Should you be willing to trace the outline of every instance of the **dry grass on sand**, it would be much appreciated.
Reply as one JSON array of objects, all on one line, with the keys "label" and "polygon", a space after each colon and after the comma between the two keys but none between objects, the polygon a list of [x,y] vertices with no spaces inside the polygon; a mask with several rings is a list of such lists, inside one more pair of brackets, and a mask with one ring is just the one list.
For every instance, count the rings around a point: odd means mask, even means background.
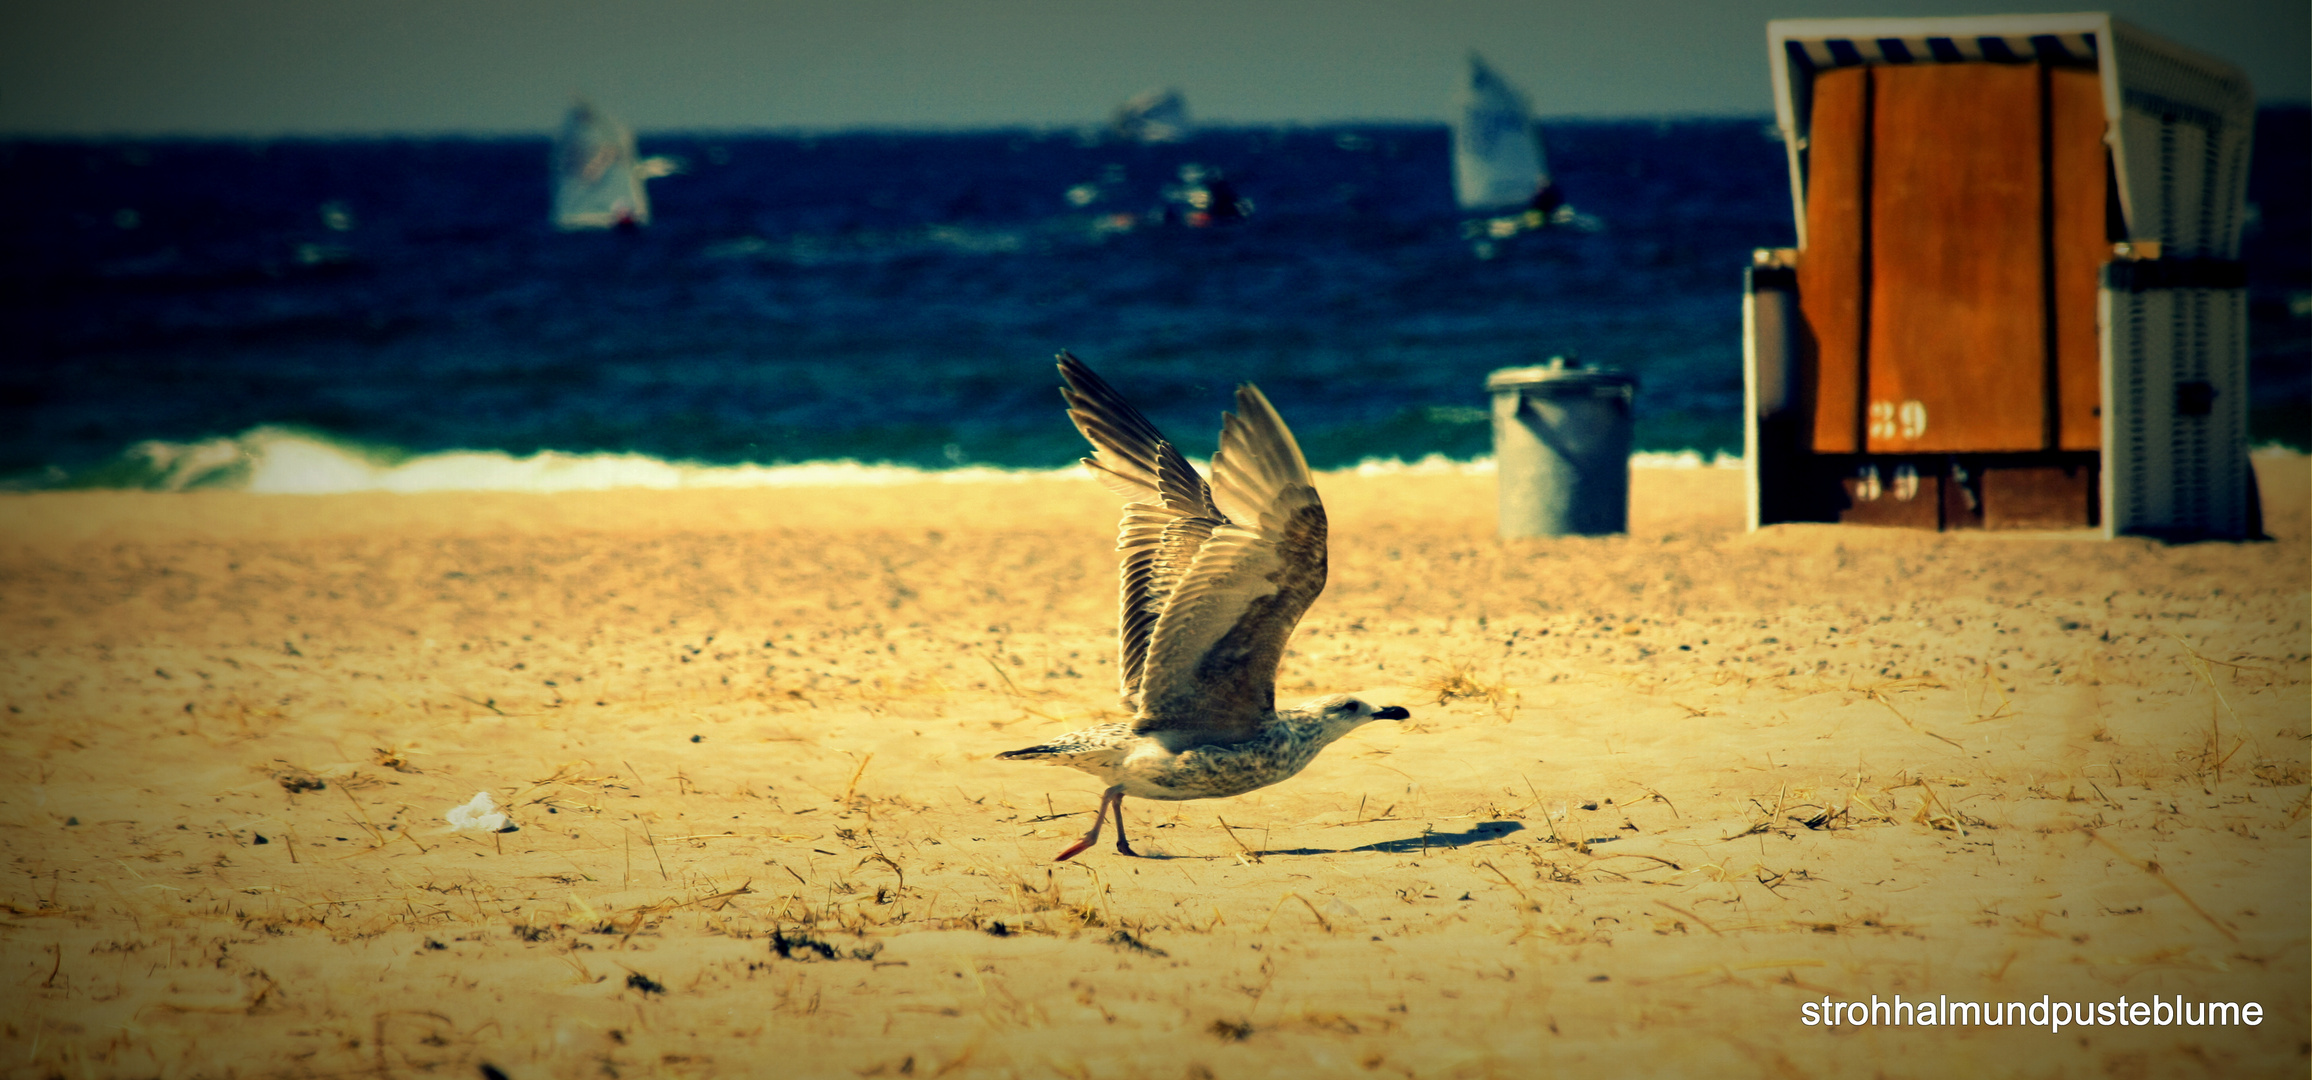
[{"label": "dry grass on sand", "polygon": [[[0,499],[0,766],[0,1073],[14,1076],[631,1075],[1128,1077],[1660,1075],[2303,1075],[2308,1061],[2307,517],[2303,458],[2263,459],[2275,543],[2189,546],[1788,527],[1741,534],[1738,473],[1641,472],[1631,536],[1505,546],[1491,540],[1490,477],[1326,477],[1335,533],[1332,584],[1293,642],[1283,696],[1363,689],[1416,715],[1360,730],[1287,784],[1228,801],[1126,805],[1140,860],[1099,847],[1067,865],[1048,861],[1089,822],[1097,784],[1076,772],[993,761],[990,755],[1114,712],[1112,504],[1089,480],[836,490],[528,496],[11,495]],[[1871,998],[2258,1001],[2255,1028],[1806,1027],[1801,1004]],[[443,814],[483,790],[510,810],[519,832],[449,835]]]}]

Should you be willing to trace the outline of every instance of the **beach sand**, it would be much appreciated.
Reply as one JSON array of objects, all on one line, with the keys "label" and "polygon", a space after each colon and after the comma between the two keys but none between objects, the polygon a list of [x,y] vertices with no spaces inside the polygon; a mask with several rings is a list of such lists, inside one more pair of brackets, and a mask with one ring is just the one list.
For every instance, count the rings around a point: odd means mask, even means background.
[{"label": "beach sand", "polygon": [[[0,497],[5,794],[0,796],[0,1072],[8,1076],[503,1076],[1122,1077],[1673,1075],[2304,1075],[2312,997],[2307,467],[2301,456],[2259,458],[2273,543],[2191,545],[1790,526],[1744,534],[1736,470],[1640,470],[1628,537],[1497,544],[1490,476],[1325,476],[1333,571],[1283,667],[1281,698],[1356,690],[1415,714],[1353,733],[1286,784],[1225,801],[1125,804],[1139,860],[1101,845],[1065,865],[1050,860],[1089,824],[1099,785],[1077,772],[991,756],[1117,713],[1112,499],[1089,480],[560,495],[29,494]],[[2257,1002],[2261,1024],[2224,1027],[1808,1026],[1801,1006],[1878,1000]],[[444,814],[485,791],[519,831],[451,834]]]}]

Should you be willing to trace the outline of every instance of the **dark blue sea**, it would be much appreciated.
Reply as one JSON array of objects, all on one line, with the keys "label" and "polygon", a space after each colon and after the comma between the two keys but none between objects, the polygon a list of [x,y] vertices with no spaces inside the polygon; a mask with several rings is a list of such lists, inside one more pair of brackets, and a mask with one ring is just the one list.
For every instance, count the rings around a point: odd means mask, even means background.
[{"label": "dark blue sea", "polygon": [[[1082,451],[1054,390],[1051,354],[1064,347],[1089,360],[1193,451],[1206,451],[1233,383],[1255,380],[1282,409],[1317,467],[1488,452],[1482,380],[1489,370],[1569,352],[1639,377],[1637,438],[1648,450],[1740,451],[1740,273],[1753,248],[1794,242],[1783,147],[1762,119],[1543,123],[1559,186],[1591,226],[1520,234],[1480,254],[1452,204],[1445,128],[1361,125],[1205,131],[1180,144],[1131,145],[1072,131],[643,135],[642,152],[679,159],[685,171],[650,183],[656,221],[644,230],[564,233],[549,225],[545,139],[0,142],[0,481],[14,487],[230,484],[233,469],[185,470],[188,453],[290,436],[386,465],[458,451],[626,456],[706,467],[852,460],[932,469],[1061,467]],[[2251,187],[2255,440],[2307,446],[2312,274],[2310,112],[2289,108],[2260,117]],[[1151,223],[1187,164],[1222,173],[1254,209],[1240,224],[1202,229]]]}]

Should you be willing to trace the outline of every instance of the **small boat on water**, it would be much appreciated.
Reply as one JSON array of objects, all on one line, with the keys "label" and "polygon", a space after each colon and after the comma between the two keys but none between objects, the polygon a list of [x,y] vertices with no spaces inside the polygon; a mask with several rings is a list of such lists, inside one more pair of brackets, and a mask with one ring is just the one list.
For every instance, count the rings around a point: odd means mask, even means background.
[{"label": "small boat on water", "polygon": [[1241,195],[1234,186],[1220,171],[1195,163],[1186,163],[1179,168],[1179,185],[1165,189],[1167,204],[1161,215],[1164,221],[1199,228],[1242,221],[1255,210],[1252,200]]},{"label": "small boat on water", "polygon": [[680,168],[671,158],[637,158],[634,133],[626,125],[581,99],[572,106],[556,138],[553,153],[553,219],[564,230],[635,227],[649,224],[651,212],[645,184],[648,179],[674,174]]},{"label": "small boat on water", "polygon": [[1111,129],[1119,138],[1142,143],[1166,143],[1182,141],[1190,134],[1192,127],[1183,95],[1177,88],[1151,88],[1132,97],[1118,107],[1111,122]]},{"label": "small boat on water", "polygon": [[1527,97],[1496,72],[1475,52],[1469,53],[1467,75],[1456,96],[1452,127],[1456,198],[1463,211],[1476,216],[1464,230],[1480,243],[1479,255],[1491,255],[1490,240],[1506,239],[1523,231],[1561,224],[1593,229],[1596,221],[1571,209],[1551,177],[1543,145],[1531,117]]}]

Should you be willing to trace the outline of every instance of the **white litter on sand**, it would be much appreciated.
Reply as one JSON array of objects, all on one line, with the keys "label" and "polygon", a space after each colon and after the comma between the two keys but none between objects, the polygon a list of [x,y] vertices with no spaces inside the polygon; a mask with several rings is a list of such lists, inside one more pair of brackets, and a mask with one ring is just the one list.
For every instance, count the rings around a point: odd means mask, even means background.
[{"label": "white litter on sand", "polygon": [[510,825],[509,817],[502,812],[498,811],[491,796],[485,791],[478,792],[470,803],[451,808],[446,815],[453,831],[468,831],[490,833],[505,831]]}]

